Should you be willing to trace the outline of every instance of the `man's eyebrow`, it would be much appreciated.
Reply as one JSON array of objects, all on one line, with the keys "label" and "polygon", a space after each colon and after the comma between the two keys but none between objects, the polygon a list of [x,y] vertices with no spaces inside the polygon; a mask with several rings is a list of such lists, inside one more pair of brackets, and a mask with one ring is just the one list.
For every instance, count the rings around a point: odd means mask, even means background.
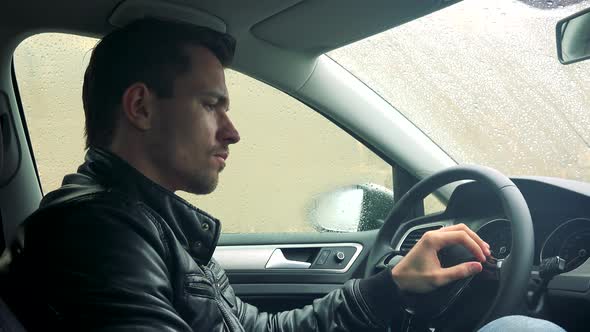
[{"label": "man's eyebrow", "polygon": [[197,92],[198,95],[208,96],[217,97],[217,98],[221,97],[225,97],[225,94],[219,91],[213,90],[202,90]]},{"label": "man's eyebrow", "polygon": [[221,100],[225,101],[228,100],[228,96],[226,94],[215,91],[200,91],[202,92],[198,92],[197,95],[207,97],[212,97]]}]

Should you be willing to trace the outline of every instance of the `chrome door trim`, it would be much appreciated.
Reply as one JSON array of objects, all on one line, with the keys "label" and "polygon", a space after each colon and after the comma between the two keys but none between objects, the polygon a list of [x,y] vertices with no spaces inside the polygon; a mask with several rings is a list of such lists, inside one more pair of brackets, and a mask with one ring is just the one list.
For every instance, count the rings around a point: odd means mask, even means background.
[{"label": "chrome door trim", "polygon": [[292,260],[287,259],[280,248],[276,248],[273,252],[265,267],[267,269],[308,269],[311,265],[311,263],[307,262]]},{"label": "chrome door trim", "polygon": [[[347,243],[321,243],[299,244],[254,245],[249,246],[245,245],[235,246],[218,246],[215,251],[213,257],[223,268],[229,271],[244,270],[270,270],[265,267],[276,249],[301,248],[312,248],[353,247],[356,249],[350,260],[344,268],[340,269],[304,269],[307,271],[322,272],[343,273],[347,272],[354,263],[362,251],[363,247],[360,243],[345,242]],[[272,268],[272,271],[293,271],[293,269]]]}]

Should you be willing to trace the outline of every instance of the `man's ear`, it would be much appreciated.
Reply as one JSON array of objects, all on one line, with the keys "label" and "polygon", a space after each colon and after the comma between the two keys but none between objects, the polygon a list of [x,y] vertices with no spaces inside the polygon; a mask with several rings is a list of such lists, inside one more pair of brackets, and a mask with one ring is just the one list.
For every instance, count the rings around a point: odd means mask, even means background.
[{"label": "man's ear", "polygon": [[153,92],[143,83],[138,82],[131,85],[124,91],[122,98],[122,108],[126,119],[135,127],[140,130],[147,130],[151,128],[151,123],[153,116],[152,104],[155,96]]}]

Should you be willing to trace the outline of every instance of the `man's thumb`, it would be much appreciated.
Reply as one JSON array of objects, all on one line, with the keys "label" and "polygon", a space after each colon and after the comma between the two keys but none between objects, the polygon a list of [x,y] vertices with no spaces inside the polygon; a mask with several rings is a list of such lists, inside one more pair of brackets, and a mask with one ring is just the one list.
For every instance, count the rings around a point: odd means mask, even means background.
[{"label": "man's thumb", "polygon": [[442,277],[440,286],[444,285],[456,280],[463,279],[478,273],[482,271],[483,268],[480,262],[466,262],[464,263],[447,268],[443,268],[441,273]]}]

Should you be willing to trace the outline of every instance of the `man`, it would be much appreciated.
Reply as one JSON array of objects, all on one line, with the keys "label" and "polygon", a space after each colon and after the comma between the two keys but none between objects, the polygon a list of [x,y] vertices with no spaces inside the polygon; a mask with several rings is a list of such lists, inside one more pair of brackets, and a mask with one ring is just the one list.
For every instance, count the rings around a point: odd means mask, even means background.
[{"label": "man", "polygon": [[[400,305],[401,292],[425,293],[445,284],[480,272],[490,247],[463,224],[428,233],[396,267],[363,280],[354,280],[304,308],[276,314],[262,313],[236,297],[222,268],[211,258],[220,233],[220,222],[174,194],[178,189],[197,194],[212,193],[229,156],[229,146],[239,142],[240,137],[228,114],[229,100],[223,68],[231,61],[235,45],[231,37],[203,28],[145,18],[104,37],[94,50],[84,78],[83,96],[88,153],[78,172],[65,177],[61,188],[45,196],[40,210],[27,221],[23,263],[30,286],[42,305],[40,318],[26,322],[33,328],[51,326],[60,330],[133,331],[361,331],[382,328],[392,323],[392,312]],[[449,244],[462,244],[481,262],[471,262],[444,269],[439,265],[436,252]]]}]

